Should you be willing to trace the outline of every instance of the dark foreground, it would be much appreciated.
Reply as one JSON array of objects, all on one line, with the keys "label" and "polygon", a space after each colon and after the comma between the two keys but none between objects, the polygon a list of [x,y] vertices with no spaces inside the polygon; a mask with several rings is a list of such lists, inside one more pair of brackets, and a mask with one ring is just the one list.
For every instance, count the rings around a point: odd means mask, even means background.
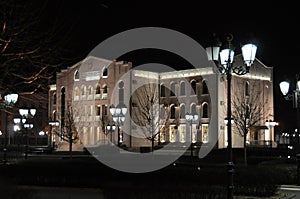
[{"label": "dark foreground", "polygon": [[[209,157],[201,161],[196,157],[182,157],[172,164],[160,170],[146,173],[128,173],[115,170],[102,164],[91,156],[75,156],[71,159],[65,155],[54,158],[50,155],[40,157],[30,158],[26,160],[20,160],[15,164],[5,165],[1,165],[0,186],[0,192],[8,193],[6,199],[19,198],[30,198],[37,197],[38,187],[49,190],[45,192],[51,199],[52,190],[77,190],[77,196],[85,193],[84,191],[89,189],[94,191],[98,198],[102,197],[106,199],[117,198],[127,199],[154,198],[182,199],[187,198],[226,198],[227,173],[223,155],[221,157]],[[234,192],[235,195],[248,195],[268,197],[276,194],[278,186],[282,184],[293,184],[296,180],[296,167],[295,162],[283,157],[264,158],[262,157],[256,158],[249,158],[250,164],[246,167],[241,163],[237,161],[235,165],[234,182],[235,187]],[[27,188],[32,186],[32,190]]]}]

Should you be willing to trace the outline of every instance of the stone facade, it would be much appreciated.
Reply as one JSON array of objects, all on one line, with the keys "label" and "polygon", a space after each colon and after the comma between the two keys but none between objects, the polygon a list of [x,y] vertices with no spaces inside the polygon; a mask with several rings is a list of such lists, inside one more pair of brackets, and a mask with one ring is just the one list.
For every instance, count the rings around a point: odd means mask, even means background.
[{"label": "stone facade", "polygon": [[[161,145],[171,143],[179,147],[188,147],[191,142],[195,145],[211,148],[225,148],[227,145],[226,126],[223,121],[226,116],[227,92],[226,78],[211,67],[167,72],[153,72],[140,69],[132,69],[131,62],[105,60],[100,58],[90,56],[80,62],[58,73],[56,85],[50,86],[49,97],[49,117],[59,122],[58,132],[63,131],[66,124],[66,112],[69,106],[73,108],[74,123],[80,137],[80,143],[87,147],[92,147],[112,143],[128,148],[137,148],[142,146]],[[267,119],[274,119],[273,92],[273,69],[265,65],[256,59],[248,74],[242,76],[232,75],[232,98],[237,95],[245,93],[245,89],[253,88],[250,94],[255,95],[260,91],[257,100],[269,103],[263,103],[264,116],[257,125],[264,126]],[[247,140],[248,144],[257,144],[274,141],[274,130],[267,128],[262,130],[256,129],[248,134]],[[107,130],[107,126],[116,123],[109,110],[110,105],[118,106],[118,104],[125,105],[128,110],[124,117],[125,121],[113,132]],[[243,139],[237,132],[233,125],[233,147],[243,147]],[[190,123],[185,119],[186,112],[196,114],[200,117]],[[236,55],[236,64],[241,63],[241,57]]]}]

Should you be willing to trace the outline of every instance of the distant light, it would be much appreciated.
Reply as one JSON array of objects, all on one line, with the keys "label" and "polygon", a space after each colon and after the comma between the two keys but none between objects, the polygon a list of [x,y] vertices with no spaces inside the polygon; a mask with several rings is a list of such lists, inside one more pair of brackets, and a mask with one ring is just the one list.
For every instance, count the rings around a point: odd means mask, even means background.
[{"label": "distant light", "polygon": [[45,134],[45,132],[44,131],[40,131],[39,134],[40,136],[44,136]]}]

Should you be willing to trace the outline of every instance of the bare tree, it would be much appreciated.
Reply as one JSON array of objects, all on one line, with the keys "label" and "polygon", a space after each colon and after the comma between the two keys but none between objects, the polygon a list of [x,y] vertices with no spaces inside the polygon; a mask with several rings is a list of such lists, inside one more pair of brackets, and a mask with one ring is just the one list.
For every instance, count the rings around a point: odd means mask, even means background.
[{"label": "bare tree", "polygon": [[50,18],[46,13],[49,8],[48,1],[31,1],[11,0],[9,1],[0,1],[0,71],[1,75],[0,80],[0,90],[7,89],[18,88],[18,92],[21,93],[47,92],[50,80],[53,80],[54,74],[64,66],[71,63],[72,59],[67,59],[67,50],[66,45],[70,40],[70,35],[73,24],[67,24],[62,20],[54,15]]},{"label": "bare tree", "polygon": [[68,105],[67,107],[64,126],[62,132],[55,132],[62,140],[68,143],[69,143],[69,148],[70,158],[72,158],[72,152],[73,144],[77,144],[75,143],[79,142],[79,134],[76,128],[74,118],[72,105]]},{"label": "bare tree", "polygon": [[244,162],[247,166],[247,135],[252,127],[258,124],[262,121],[266,111],[268,111],[262,107],[268,107],[265,105],[269,102],[266,99],[264,102],[263,94],[258,84],[254,84],[249,90],[244,92],[244,85],[238,86],[239,91],[233,96],[232,103],[233,110],[232,112],[232,116],[234,119],[235,124],[238,134],[243,137],[244,151]]},{"label": "bare tree", "polygon": [[159,124],[159,98],[158,85],[156,84],[150,83],[142,86],[136,90],[133,94],[131,98],[132,110],[132,118],[135,123],[140,126],[145,137],[147,139],[151,141],[152,151],[154,150],[154,146],[155,138],[159,132],[160,125]]},{"label": "bare tree", "polygon": [[133,121],[140,127],[145,138],[151,141],[151,149],[153,152],[155,144],[155,140],[160,139],[159,136],[162,126],[166,125],[168,121],[170,115],[167,109],[163,114],[161,110],[163,105],[160,102],[159,97],[159,89],[157,83],[149,83],[145,84],[137,89],[135,91],[131,97],[132,110],[131,115]]}]

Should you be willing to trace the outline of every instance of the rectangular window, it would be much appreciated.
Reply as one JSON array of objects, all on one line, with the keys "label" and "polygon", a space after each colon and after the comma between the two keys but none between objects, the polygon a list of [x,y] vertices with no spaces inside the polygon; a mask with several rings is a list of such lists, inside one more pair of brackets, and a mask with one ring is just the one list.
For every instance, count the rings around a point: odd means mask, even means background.
[{"label": "rectangular window", "polygon": [[196,143],[197,141],[197,124],[192,124],[192,143]]},{"label": "rectangular window", "polygon": [[160,130],[160,140],[163,144],[166,140],[166,135],[165,126],[162,126]]},{"label": "rectangular window", "polygon": [[209,138],[208,133],[209,133],[208,130],[208,124],[203,124],[201,125],[202,135],[202,141],[203,143],[207,143],[209,141],[208,138]]},{"label": "rectangular window", "polygon": [[186,142],[186,125],[180,125],[178,131],[179,129],[179,141],[182,143]]},{"label": "rectangular window", "polygon": [[102,116],[106,116],[107,114],[107,105],[102,105]]},{"label": "rectangular window", "polygon": [[170,142],[175,142],[176,140],[176,134],[175,125],[171,125],[169,130]]}]

